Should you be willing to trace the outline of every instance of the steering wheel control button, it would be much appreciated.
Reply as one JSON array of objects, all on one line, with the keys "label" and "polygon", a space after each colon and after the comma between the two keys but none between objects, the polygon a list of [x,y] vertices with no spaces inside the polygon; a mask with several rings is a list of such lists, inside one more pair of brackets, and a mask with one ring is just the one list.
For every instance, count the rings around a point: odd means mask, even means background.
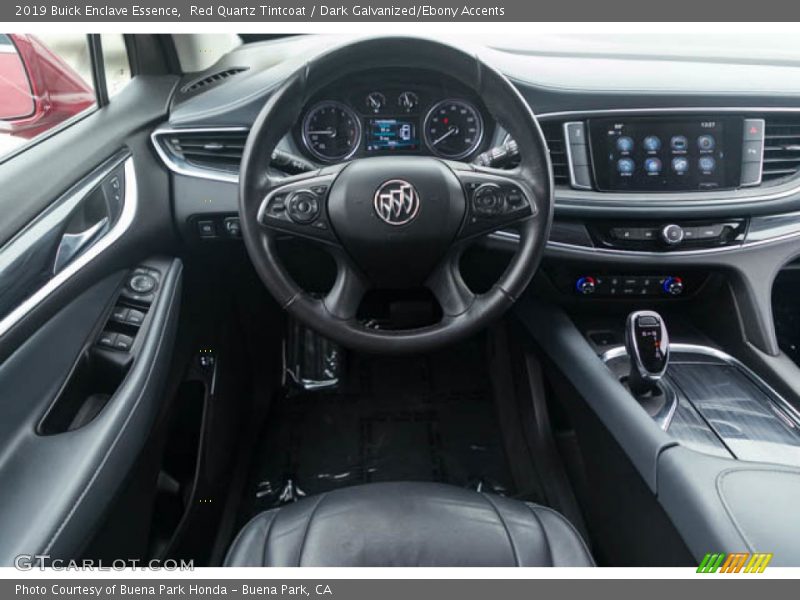
[{"label": "steering wheel control button", "polygon": [[671,224],[664,227],[661,232],[661,238],[667,245],[676,245],[681,243],[684,238],[684,231],[682,227],[676,224]]},{"label": "steering wheel control button", "polygon": [[519,208],[525,204],[525,198],[521,191],[517,189],[510,189],[506,196],[506,200],[509,206],[515,208]]},{"label": "steering wheel control button", "polygon": [[473,207],[476,213],[481,216],[494,216],[499,214],[503,211],[504,200],[501,188],[495,184],[483,184],[476,189],[473,196]]},{"label": "steering wheel control button", "polygon": [[308,224],[315,220],[319,214],[319,203],[317,197],[313,192],[304,190],[296,192],[290,196],[287,206],[287,211],[291,220],[299,224]]}]

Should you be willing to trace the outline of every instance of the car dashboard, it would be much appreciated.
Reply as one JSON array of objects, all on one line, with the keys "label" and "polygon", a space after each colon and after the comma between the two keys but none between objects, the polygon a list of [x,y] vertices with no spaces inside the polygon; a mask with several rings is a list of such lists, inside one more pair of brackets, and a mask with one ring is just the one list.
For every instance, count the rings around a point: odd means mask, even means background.
[{"label": "car dashboard", "polygon": [[[769,295],[774,267],[792,260],[800,233],[800,91],[797,66],[662,58],[529,54],[483,47],[469,48],[511,80],[534,112],[547,142],[553,170],[555,210],[545,267],[561,302],[579,305],[646,298],[673,303],[696,297],[716,273],[728,272],[742,297],[740,304],[751,342],[767,353],[777,352]],[[445,74],[389,66],[385,69],[334,79],[299,109],[297,120],[272,157],[272,168],[294,175],[358,157],[413,154],[501,167],[513,165],[513,141],[474,95]],[[188,76],[173,98],[170,120],[152,133],[154,148],[174,175],[174,214],[179,229],[191,243],[213,243],[236,238],[238,168],[249,130],[264,104],[297,68],[341,39],[301,35],[286,41],[246,44],[203,73]],[[514,230],[491,234],[492,243],[513,249],[518,242]]]}]

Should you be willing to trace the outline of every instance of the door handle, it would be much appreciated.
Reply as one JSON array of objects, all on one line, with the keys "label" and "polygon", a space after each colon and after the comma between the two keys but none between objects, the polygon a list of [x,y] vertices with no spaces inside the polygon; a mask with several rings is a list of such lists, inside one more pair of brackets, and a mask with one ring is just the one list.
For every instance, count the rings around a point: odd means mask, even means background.
[{"label": "door handle", "polygon": [[76,257],[101,235],[107,231],[109,224],[109,217],[103,217],[102,219],[81,232],[73,233],[65,233],[62,237],[59,243],[53,267],[53,274],[57,273],[73,259]]}]

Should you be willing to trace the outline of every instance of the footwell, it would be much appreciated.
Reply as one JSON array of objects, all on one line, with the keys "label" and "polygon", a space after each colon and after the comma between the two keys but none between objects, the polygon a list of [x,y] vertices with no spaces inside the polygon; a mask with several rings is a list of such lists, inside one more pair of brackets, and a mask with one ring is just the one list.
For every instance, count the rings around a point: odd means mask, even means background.
[{"label": "footwell", "polygon": [[436,481],[507,495],[515,493],[503,447],[490,390],[482,343],[476,340],[441,353],[417,357],[357,357],[352,359],[343,386],[335,392],[316,392],[280,399],[270,412],[253,464],[249,487],[242,510],[243,520],[258,512],[312,495],[342,487],[378,481]]}]

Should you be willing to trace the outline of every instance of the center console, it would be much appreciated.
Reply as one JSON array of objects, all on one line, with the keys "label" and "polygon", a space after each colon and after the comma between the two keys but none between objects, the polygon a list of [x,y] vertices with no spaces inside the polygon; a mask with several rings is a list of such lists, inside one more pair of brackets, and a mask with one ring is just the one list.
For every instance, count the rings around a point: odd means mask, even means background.
[{"label": "center console", "polygon": [[772,463],[800,467],[800,413],[752,371],[736,359],[713,347],[686,343],[670,344],[665,321],[654,311],[638,311],[630,315],[626,325],[625,346],[616,346],[604,352],[601,358],[662,429],[684,446],[707,454],[744,461]]}]

